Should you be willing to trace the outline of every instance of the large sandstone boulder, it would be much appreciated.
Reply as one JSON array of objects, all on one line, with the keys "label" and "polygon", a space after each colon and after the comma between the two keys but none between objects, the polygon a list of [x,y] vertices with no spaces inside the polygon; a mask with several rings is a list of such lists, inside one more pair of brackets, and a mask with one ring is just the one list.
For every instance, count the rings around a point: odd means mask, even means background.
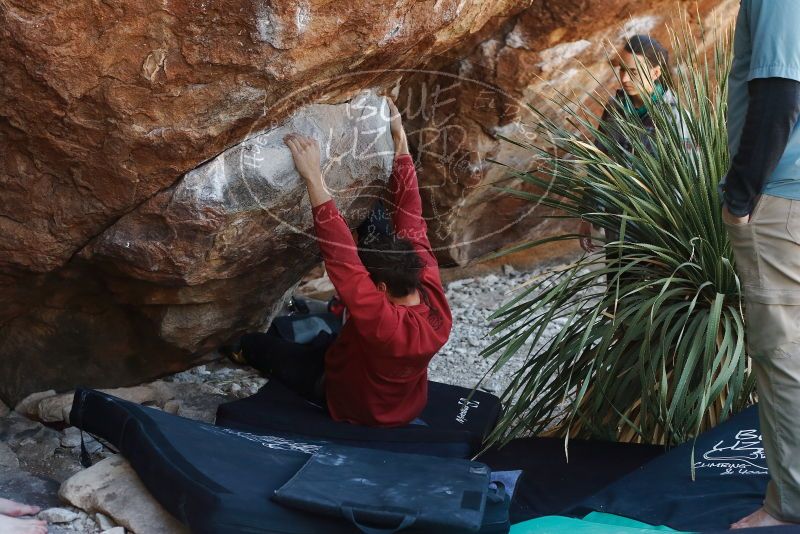
[{"label": "large sandstone boulder", "polygon": [[[65,392],[77,386],[128,386],[188,367],[196,358],[243,331],[263,328],[304,273],[319,262],[305,193],[280,138],[291,129],[315,136],[324,146],[326,179],[351,226],[361,221],[389,175],[392,149],[381,92],[398,91],[417,156],[432,241],[442,262],[458,265],[509,242],[554,231],[541,221],[542,211],[485,187],[506,174],[486,161],[491,158],[526,167],[534,166],[528,154],[501,142],[500,137],[524,134],[524,101],[537,98],[546,81],[558,89],[586,91],[596,83],[578,69],[577,60],[586,61],[602,80],[600,41],[628,32],[653,29],[663,32],[664,7],[675,2],[634,0],[473,0],[324,2],[320,0],[261,2],[248,1],[163,3],[152,0],[123,0],[112,4],[78,0],[30,2],[10,0],[0,8],[0,328],[0,398],[12,405],[32,392],[52,389]],[[735,5],[735,0],[701,0],[703,14],[716,5]]]},{"label": "large sandstone boulder", "polygon": [[[12,0],[0,8],[0,356],[0,397],[12,404],[34,391],[88,385],[128,385],[183,368],[199,355],[238,332],[263,326],[283,296],[319,258],[308,234],[310,220],[299,182],[289,169],[288,153],[280,147],[280,132],[245,149],[236,145],[286,124],[303,132],[329,136],[333,168],[327,173],[341,193],[345,216],[355,224],[367,199],[355,200],[369,183],[386,179],[390,154],[373,160],[363,155],[376,152],[363,134],[372,126],[372,139],[387,147],[384,116],[364,117],[374,106],[357,110],[344,104],[367,87],[388,87],[401,76],[392,69],[413,67],[426,57],[445,51],[498,18],[525,7],[510,0],[364,1],[253,2],[249,1],[165,3],[152,0],[124,0],[110,4],[83,0],[28,2]],[[249,156],[265,158],[255,168],[229,174],[229,164],[247,163]],[[195,171],[185,174],[228,149],[233,151]]]},{"label": "large sandstone boulder", "polygon": [[124,0],[110,4],[88,0],[10,1],[2,4],[0,31],[0,74],[3,193],[0,204],[0,266],[47,273],[60,266],[119,218],[175,183],[187,171],[255,132],[280,122],[300,105],[310,102],[340,102],[361,89],[396,79],[396,73],[382,74],[378,69],[414,66],[420,59],[443,51],[517,4],[509,0],[440,0],[434,3],[386,0],[358,0],[342,3],[317,0],[264,2],[247,1],[166,3],[154,0]]}]

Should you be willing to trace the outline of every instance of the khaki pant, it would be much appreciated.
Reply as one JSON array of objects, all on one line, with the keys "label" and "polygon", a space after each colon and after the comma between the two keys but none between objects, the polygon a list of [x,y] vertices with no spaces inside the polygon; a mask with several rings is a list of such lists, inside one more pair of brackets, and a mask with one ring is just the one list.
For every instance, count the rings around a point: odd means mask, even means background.
[{"label": "khaki pant", "polygon": [[800,522],[800,201],[763,195],[757,205],[748,224],[726,224],[733,248],[737,270],[744,294],[748,353],[752,358],[759,399],[759,412],[766,458],[771,477],[764,504],[766,511],[774,517],[787,521]]}]

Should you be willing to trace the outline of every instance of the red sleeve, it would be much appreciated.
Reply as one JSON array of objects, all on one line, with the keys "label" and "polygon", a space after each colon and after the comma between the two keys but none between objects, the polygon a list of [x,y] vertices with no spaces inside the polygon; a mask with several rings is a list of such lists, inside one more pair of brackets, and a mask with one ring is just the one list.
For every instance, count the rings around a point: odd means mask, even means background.
[{"label": "red sleeve", "polygon": [[389,302],[385,294],[378,291],[359,257],[349,228],[339,212],[333,200],[329,201],[312,208],[316,236],[329,277],[343,303],[347,307],[350,318],[362,334],[380,340],[387,340],[394,334],[399,324],[398,312]]},{"label": "red sleeve", "polygon": [[427,236],[427,226],[422,215],[422,206],[417,177],[412,157],[406,153],[396,156],[389,185],[393,200],[394,207],[393,224],[395,235],[400,238],[408,239],[414,246],[427,265],[432,266],[436,265]]},{"label": "red sleeve", "polygon": [[422,214],[422,206],[417,177],[412,157],[406,154],[396,156],[390,183],[390,190],[392,194],[395,210],[393,218],[393,223],[395,234],[412,242],[415,249],[425,264],[420,277],[421,283],[427,288],[432,307],[444,313],[447,324],[448,332],[452,322],[451,313],[441,281],[437,261],[431,249],[430,243],[427,237],[427,226]]}]

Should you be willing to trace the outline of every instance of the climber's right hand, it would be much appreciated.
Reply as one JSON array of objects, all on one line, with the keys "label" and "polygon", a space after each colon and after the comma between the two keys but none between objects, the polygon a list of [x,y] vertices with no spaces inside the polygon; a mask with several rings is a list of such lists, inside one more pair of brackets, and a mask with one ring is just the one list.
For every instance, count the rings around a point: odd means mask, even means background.
[{"label": "climber's right hand", "polygon": [[283,138],[290,150],[298,172],[305,182],[312,206],[317,206],[329,201],[331,197],[325,186],[322,176],[320,163],[321,159],[319,145],[315,139],[297,134],[289,134]]},{"label": "climber's right hand", "polygon": [[299,134],[292,133],[285,136],[284,141],[290,150],[297,170],[301,177],[307,182],[321,182],[320,150],[317,141],[310,137],[303,136]]}]

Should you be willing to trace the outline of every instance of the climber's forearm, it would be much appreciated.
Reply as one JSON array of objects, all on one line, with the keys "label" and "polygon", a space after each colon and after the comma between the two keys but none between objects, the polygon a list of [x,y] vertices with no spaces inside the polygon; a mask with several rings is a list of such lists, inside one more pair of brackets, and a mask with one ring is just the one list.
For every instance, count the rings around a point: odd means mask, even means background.
[{"label": "climber's forearm", "polygon": [[395,156],[409,154],[409,151],[407,139],[405,132],[401,130],[399,133],[392,135],[395,148]]},{"label": "climber's forearm", "polygon": [[328,202],[332,198],[325,187],[322,177],[321,174],[307,178],[304,177],[312,207],[316,207]]}]

